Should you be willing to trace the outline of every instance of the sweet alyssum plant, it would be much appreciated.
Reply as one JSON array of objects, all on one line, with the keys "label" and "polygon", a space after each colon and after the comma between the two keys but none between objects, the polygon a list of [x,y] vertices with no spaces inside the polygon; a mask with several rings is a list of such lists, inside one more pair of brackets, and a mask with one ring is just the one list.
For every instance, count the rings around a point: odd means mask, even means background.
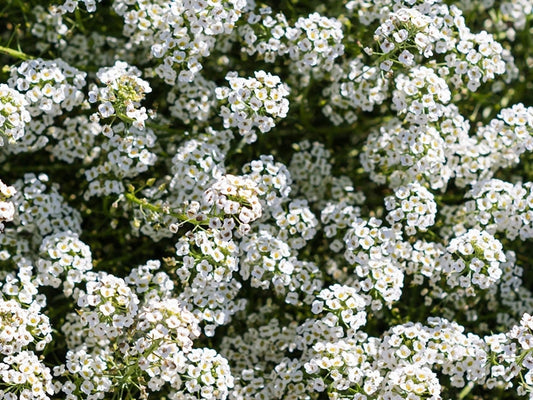
[{"label": "sweet alyssum plant", "polygon": [[403,0],[343,1],[290,0],[266,2],[250,0],[3,0],[0,5],[0,267],[0,399],[231,399],[298,400],[533,399],[533,285],[531,243],[533,236],[533,147],[532,2],[528,0],[480,1]]}]

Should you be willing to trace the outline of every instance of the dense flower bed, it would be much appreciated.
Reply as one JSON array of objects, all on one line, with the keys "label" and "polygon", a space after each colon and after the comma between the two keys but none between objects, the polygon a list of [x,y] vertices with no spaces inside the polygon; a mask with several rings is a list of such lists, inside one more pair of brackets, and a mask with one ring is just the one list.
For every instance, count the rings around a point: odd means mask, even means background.
[{"label": "dense flower bed", "polygon": [[533,170],[533,26],[533,1],[353,0],[348,1],[288,0],[3,0],[0,5],[0,310],[0,399],[164,399],[427,400],[533,399]]}]

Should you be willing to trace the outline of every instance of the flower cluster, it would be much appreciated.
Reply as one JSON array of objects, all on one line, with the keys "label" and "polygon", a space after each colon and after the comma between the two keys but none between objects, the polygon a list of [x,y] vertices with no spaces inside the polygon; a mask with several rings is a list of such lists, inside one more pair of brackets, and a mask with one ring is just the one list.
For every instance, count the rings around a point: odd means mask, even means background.
[{"label": "flower cluster", "polygon": [[451,18],[455,15],[451,12],[447,19],[435,19],[439,12],[438,8],[432,9],[428,12],[422,8],[416,6],[411,8],[400,8],[391,12],[382,22],[374,32],[374,38],[378,43],[381,50],[384,54],[399,53],[396,60],[390,58],[380,66],[384,70],[390,69],[393,61],[397,61],[403,65],[409,67],[415,64],[415,54],[420,54],[427,58],[432,56],[434,52],[441,54],[450,50],[454,46],[453,36],[442,30],[445,25],[448,29],[455,21]]},{"label": "flower cluster", "polygon": [[7,399],[48,399],[55,391],[50,368],[43,363],[43,356],[39,356],[38,352],[43,352],[52,341],[52,324],[44,309],[45,301],[43,297],[39,299],[35,297],[37,290],[31,282],[31,267],[20,266],[16,277],[7,273],[5,283],[2,288],[2,298],[0,304],[0,397]]},{"label": "flower cluster", "polygon": [[317,295],[317,299],[312,303],[312,313],[317,314],[327,311],[326,316],[322,319],[329,325],[335,325],[341,322],[350,328],[354,334],[358,329],[366,324],[366,316],[365,307],[369,304],[369,299],[359,295],[353,287],[347,286],[342,286],[337,284],[323,290]]},{"label": "flower cluster", "polygon": [[68,231],[54,234],[46,237],[41,244],[39,251],[41,256],[37,262],[37,280],[40,286],[51,286],[57,288],[62,284],[64,293],[67,297],[73,294],[74,285],[82,282],[85,272],[92,269],[92,262],[91,251],[89,247],[79,239],[77,234]]},{"label": "flower cluster", "polygon": [[[471,172],[477,169],[475,155],[477,155],[476,141],[468,135],[469,124],[458,112],[456,106],[447,106],[439,109],[443,112],[441,117],[436,119],[435,123],[430,122],[420,125],[414,122],[405,122],[395,117],[368,136],[360,159],[364,169],[370,173],[371,179],[377,183],[388,183],[390,187],[394,188],[414,182],[427,183],[431,188],[444,190],[451,179],[456,178],[457,185],[464,186],[476,180],[478,175]],[[427,114],[413,114],[409,113],[405,119],[416,116],[417,121],[427,121]]]},{"label": "flower cluster", "polygon": [[144,128],[133,126],[129,127],[124,123],[120,122],[114,125],[102,127],[100,134],[106,137],[99,150],[98,164],[85,170],[85,178],[90,183],[84,196],[88,197],[122,193],[125,191],[122,179],[136,176],[148,170],[148,167],[155,164],[157,157],[152,150],[156,143],[156,136],[150,128]]},{"label": "flower cluster", "polygon": [[533,391],[533,355],[531,351],[533,335],[533,320],[530,314],[525,313],[522,318],[519,325],[515,325],[508,334],[509,339],[517,342],[523,352],[523,357],[520,357],[520,367],[524,369],[525,371],[519,392],[523,394],[529,393],[530,398]]},{"label": "flower cluster", "polygon": [[316,234],[317,230],[318,221],[313,213],[310,209],[306,200],[294,200],[288,204],[288,212],[280,210],[273,215],[276,221],[276,225],[281,228],[279,235],[293,250],[298,250],[304,247]]},{"label": "flower cluster", "polygon": [[433,371],[427,367],[422,367],[416,365],[412,366],[407,366],[398,368],[391,372],[387,377],[387,385],[384,390],[385,394],[398,394],[401,396],[409,397],[415,400],[421,399],[436,400],[440,398],[441,388],[437,375]]},{"label": "flower cluster", "polygon": [[0,325],[2,329],[2,333],[0,336],[0,353],[3,357],[19,353],[24,349],[30,348],[30,346],[38,351],[42,351],[46,345],[52,340],[50,323],[48,317],[40,313],[39,307],[35,304],[27,308],[23,307],[17,300],[0,300]]},{"label": "flower cluster", "polygon": [[2,2],[0,15],[5,27],[0,36],[0,165],[0,400],[114,400],[118,399],[219,400],[351,400],[533,399],[533,294],[529,242],[533,237],[533,142],[531,0],[374,0],[261,2],[252,0],[33,0]]},{"label": "flower cluster", "polygon": [[70,111],[81,104],[84,99],[84,95],[82,91],[85,87],[87,74],[71,66],[61,59],[51,60],[36,59],[26,61],[16,68],[12,68],[10,77],[8,81],[9,86],[24,94],[27,102],[27,110],[33,118],[42,114],[47,115],[42,120],[47,126],[52,124],[51,118],[62,114],[63,110]]},{"label": "flower cluster", "polygon": [[22,398],[30,399],[34,400],[49,399],[48,395],[53,395],[55,391],[52,374],[50,368],[44,365],[37,355],[30,351],[21,351],[19,353],[5,357],[0,361],[1,377],[2,387],[6,387],[6,389],[0,389],[0,395],[3,399],[10,400],[16,400]]},{"label": "flower cluster", "polygon": [[408,185],[399,187],[395,190],[394,196],[385,197],[385,206],[388,212],[386,219],[391,225],[400,222],[407,224],[404,228],[407,235],[413,235],[418,231],[426,231],[435,223],[435,219],[437,208],[433,194],[424,187],[417,183],[412,183]]},{"label": "flower cluster", "polygon": [[496,179],[490,179],[477,182],[467,194],[467,198],[472,198],[459,207],[448,207],[443,209],[443,215],[448,223],[452,226],[456,232],[464,231],[469,227],[482,229],[491,234],[503,232],[508,239],[513,240],[519,237],[523,240],[533,237],[533,188],[531,182],[513,184]]},{"label": "flower cluster", "polygon": [[423,178],[430,180],[432,188],[438,188],[444,186],[443,179],[449,180],[442,173],[445,163],[444,141],[435,129],[429,125],[426,129],[421,129],[414,126],[404,128],[399,120],[393,119],[379,130],[368,136],[367,143],[369,144],[361,156],[361,161],[365,170],[370,172],[372,180],[378,183],[384,183],[388,180],[391,187],[398,187]]},{"label": "flower cluster", "polygon": [[0,180],[0,232],[4,227],[4,222],[8,222],[13,220],[15,212],[15,208],[12,202],[8,200],[10,198],[14,195],[16,191],[13,186],[9,186]]},{"label": "flower cluster", "polygon": [[479,128],[476,132],[477,145],[479,155],[476,160],[478,164],[477,172],[481,178],[491,178],[496,170],[516,165],[520,162],[520,157],[524,152],[533,150],[533,107],[526,107],[520,103],[508,108],[502,109],[497,118],[493,119],[486,125]]},{"label": "flower cluster", "polygon": [[24,104],[29,116],[20,115],[20,121],[26,120],[23,136],[19,136],[19,140],[3,148],[2,151],[9,154],[14,153],[34,152],[45,147],[49,138],[43,134],[46,128],[53,126],[56,119],[64,113],[80,109],[85,98],[83,91],[86,84],[86,78],[87,74],[70,65],[62,59],[48,60],[38,58],[23,62],[17,67],[11,68],[8,82],[9,86],[24,95]]},{"label": "flower cluster", "polygon": [[97,280],[86,282],[86,290],[80,290],[76,295],[77,299],[77,303],[80,308],[80,316],[82,323],[88,327],[88,334],[93,337],[100,338],[107,338],[111,339],[115,338],[120,334],[121,330],[126,329],[134,324],[134,318],[137,313],[139,300],[133,291],[125,284],[124,280],[108,274],[104,274],[100,273]]},{"label": "flower cluster", "polygon": [[158,301],[167,299],[171,297],[172,290],[174,289],[174,284],[169,275],[162,271],[160,271],[161,263],[159,260],[148,260],[145,265],[142,265],[132,269],[128,276],[125,277],[124,280],[128,286],[132,288],[138,296],[142,296],[149,301]]},{"label": "flower cluster", "polygon": [[243,170],[247,175],[251,179],[256,183],[258,196],[263,208],[263,216],[271,215],[270,209],[277,210],[279,206],[287,200],[292,189],[291,185],[292,181],[291,175],[287,167],[283,164],[279,162],[275,162],[273,156],[263,156],[251,162],[243,167]]},{"label": "flower cluster", "polygon": [[432,69],[424,67],[415,67],[410,72],[409,76],[399,75],[395,83],[395,89],[393,93],[393,104],[399,115],[406,114],[405,120],[412,124],[421,126],[426,125],[429,121],[433,122],[439,119],[444,113],[443,106],[449,102],[451,95],[449,88],[444,79],[440,78]]},{"label": "flower cluster", "polygon": [[[205,348],[193,348],[193,341],[200,336],[199,321],[178,299],[167,297],[173,288],[167,274],[151,272],[161,267],[159,262],[152,261],[133,270],[125,281],[106,274],[100,274],[92,281],[87,283],[87,293],[81,291],[78,298],[79,314],[71,314],[63,329],[70,345],[65,364],[55,368],[54,375],[68,378],[61,389],[69,398],[79,398],[85,396],[100,396],[112,391],[114,386],[127,384],[132,379],[137,381],[144,393],[161,391],[165,388],[176,394],[185,391],[193,395],[199,393],[206,398],[226,398],[228,390],[233,385],[227,361],[213,350]],[[111,307],[120,312],[111,311]]]},{"label": "flower cluster", "polygon": [[78,159],[86,162],[90,162],[94,160],[98,154],[96,150],[95,142],[96,137],[102,129],[101,125],[95,121],[91,121],[88,116],[82,115],[72,118],[66,118],[61,127],[55,126],[49,127],[46,131],[51,154],[58,159],[67,163],[71,163]]},{"label": "flower cluster", "polygon": [[236,72],[231,72],[226,75],[226,79],[231,87],[216,87],[216,96],[219,101],[227,102],[229,106],[221,105],[220,114],[223,119],[225,128],[236,127],[248,144],[257,141],[256,128],[262,133],[269,132],[275,125],[275,120],[286,117],[290,103],[286,98],[289,93],[289,87],[281,81],[279,77],[263,71],[256,71],[253,78],[240,78]]},{"label": "flower cluster", "polygon": [[379,309],[385,304],[389,306],[395,301],[399,299],[402,293],[404,274],[402,266],[402,256],[408,249],[408,245],[401,243],[398,239],[398,232],[388,227],[381,227],[382,221],[373,218],[368,221],[358,218],[347,229],[343,239],[346,246],[344,256],[347,262],[352,266],[354,273],[346,282],[354,286],[360,291],[370,293],[377,300],[371,304],[373,309]]},{"label": "flower cluster", "polygon": [[13,141],[21,138],[24,134],[25,124],[30,121],[31,118],[29,113],[26,109],[27,102],[25,98],[22,94],[5,84],[0,84],[0,140],[1,140],[0,145],[3,145],[4,138]]},{"label": "flower cluster", "polygon": [[216,103],[215,92],[216,86],[215,82],[208,80],[198,73],[192,82],[184,82],[176,86],[172,90],[168,92],[167,100],[171,105],[169,108],[170,114],[184,122],[185,124],[189,124],[193,121],[199,125],[202,121],[207,122],[214,113],[217,102]]},{"label": "flower cluster", "polygon": [[240,283],[233,279],[233,273],[237,271],[237,246],[231,238],[235,227],[234,218],[226,218],[222,224],[218,218],[218,223],[213,222],[214,227],[206,230],[197,231],[179,239],[176,245],[176,256],[171,263],[175,268],[175,273],[182,288],[179,299],[188,305],[195,316],[200,320],[205,322],[204,331],[206,335],[213,336],[215,327],[229,322],[232,315],[243,309],[245,305],[244,299],[235,299],[241,287]]},{"label": "flower cluster", "polygon": [[363,55],[347,61],[343,65],[334,64],[334,72],[331,77],[332,81],[323,91],[324,97],[328,99],[322,110],[325,116],[329,118],[333,124],[339,125],[344,122],[353,123],[358,119],[357,111],[371,111],[385,101],[388,96],[388,89],[390,84],[389,79],[383,75],[380,67],[365,65]]},{"label": "flower cluster", "polygon": [[435,2],[434,7],[422,2],[411,7],[402,7],[396,10],[389,5],[391,13],[381,20],[381,25],[374,31],[374,38],[377,42],[383,55],[393,55],[380,64],[382,70],[389,71],[396,61],[402,68],[415,66],[415,56],[421,55],[426,59],[441,54],[445,54],[445,66],[440,69],[440,75],[446,76],[449,81],[456,89],[465,86],[472,91],[476,91],[483,82],[494,79],[496,75],[502,75],[506,69],[505,55],[502,46],[494,40],[493,36],[485,31],[475,34],[467,27],[461,11],[454,5],[448,6],[439,2]]},{"label": "flower cluster", "polygon": [[318,13],[313,13],[306,17],[300,17],[292,26],[285,15],[278,13],[272,16],[272,11],[268,8],[259,9],[259,14],[251,13],[248,18],[249,25],[240,26],[239,33],[244,43],[243,49],[250,55],[256,54],[268,62],[275,62],[278,57],[288,56],[291,65],[302,75],[307,73],[312,69],[316,72],[321,70],[328,71],[332,69],[334,61],[344,53],[342,25],[337,19],[324,17]]},{"label": "flower cluster", "polygon": [[141,72],[135,67],[121,61],[117,61],[112,67],[101,68],[96,74],[99,81],[106,86],[100,87],[92,86],[89,95],[89,101],[92,103],[98,102],[98,114],[93,119],[99,117],[105,119],[113,117],[117,117],[126,122],[130,123],[138,129],[143,129],[148,118],[147,112],[144,107],[140,107],[140,103],[144,98],[146,94],[152,92],[148,82],[140,78]]},{"label": "flower cluster", "polygon": [[49,181],[49,177],[43,173],[38,176],[34,174],[26,174],[23,179],[16,181],[14,185],[16,192],[12,198],[16,211],[15,217],[13,223],[18,227],[18,231],[24,231],[29,233],[38,237],[43,237],[50,234],[67,231],[71,231],[78,234],[81,233],[81,216],[78,210],[74,209],[67,204],[59,192],[57,184],[47,184]]},{"label": "flower cluster", "polygon": [[464,234],[451,240],[446,249],[447,253],[441,257],[440,262],[442,270],[446,277],[446,284],[453,288],[464,288],[464,290],[460,289],[461,295],[471,296],[475,295],[474,286],[485,289],[494,284],[501,278],[502,274],[500,264],[506,260],[502,248],[502,244],[489,233],[475,229],[470,229]]},{"label": "flower cluster", "polygon": [[120,0],[113,3],[113,10],[124,19],[124,34],[128,37],[131,44],[149,49],[150,56],[161,60],[155,71],[168,85],[173,85],[178,78],[180,82],[191,82],[202,67],[200,60],[205,57],[209,56],[215,45],[217,36],[231,33],[246,4],[245,0],[201,1],[188,1],[170,2],[163,0],[158,0],[152,3],[141,1]]},{"label": "flower cluster", "polygon": [[31,32],[37,42],[36,47],[43,51],[49,48],[51,44],[55,45],[66,44],[64,37],[68,31],[68,27],[63,20],[61,13],[52,13],[41,5],[38,5],[32,8],[32,21]]},{"label": "flower cluster", "polygon": [[171,161],[171,169],[172,177],[169,185],[169,189],[175,197],[176,204],[182,204],[188,201],[201,201],[204,191],[208,189],[213,183],[225,173],[224,160],[229,147],[229,143],[234,136],[229,130],[215,131],[211,129],[207,129],[205,133],[199,134],[189,140],[184,141],[177,149]]},{"label": "flower cluster", "polygon": [[291,276],[294,271],[294,266],[291,257],[291,249],[285,242],[279,239],[266,227],[244,238],[240,248],[243,254],[241,258],[242,265],[239,272],[244,279],[250,279],[250,284],[254,287],[269,288],[272,284],[278,291],[282,291],[283,286],[288,286],[291,280]]},{"label": "flower cluster", "polygon": [[247,229],[245,226],[261,217],[262,208],[257,195],[257,190],[255,182],[251,179],[232,175],[224,175],[217,180],[211,187],[204,192],[204,201],[206,205],[215,207],[226,216],[230,216],[235,215],[237,220],[241,225],[242,229]]},{"label": "flower cluster", "polygon": [[363,340],[351,339],[341,340],[330,343],[326,342],[318,342],[312,347],[314,355],[304,366],[306,373],[312,376],[311,389],[320,392],[327,390],[331,394],[338,393],[342,395],[347,395],[351,392],[361,398],[376,395],[380,385],[383,381],[383,377],[374,368],[373,362],[377,351],[376,343],[369,338],[369,346],[365,346],[364,339],[359,338]]}]

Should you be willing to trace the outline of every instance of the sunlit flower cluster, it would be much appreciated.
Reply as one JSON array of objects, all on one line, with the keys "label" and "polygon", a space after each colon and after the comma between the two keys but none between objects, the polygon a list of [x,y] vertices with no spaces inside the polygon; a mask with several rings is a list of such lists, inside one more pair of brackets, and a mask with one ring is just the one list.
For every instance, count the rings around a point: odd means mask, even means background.
[{"label": "sunlit flower cluster", "polygon": [[0,84],[0,103],[1,107],[0,114],[0,145],[3,145],[4,137],[11,141],[14,141],[21,138],[24,134],[24,128],[26,123],[29,122],[31,118],[29,113],[25,107],[28,104],[25,98],[22,94],[5,84]]},{"label": "sunlit flower cluster", "polygon": [[4,226],[3,222],[8,222],[13,220],[15,212],[15,208],[13,203],[8,199],[13,196],[15,192],[15,188],[13,186],[9,186],[0,180],[0,230],[2,230]]},{"label": "sunlit flower cluster", "polygon": [[240,78],[237,73],[231,72],[226,75],[226,79],[229,83],[229,87],[218,87],[215,92],[218,100],[227,102],[228,106],[223,105],[220,110],[220,114],[224,121],[224,128],[237,128],[240,135],[244,137],[247,143],[251,143],[257,140],[256,129],[263,133],[269,132],[275,125],[275,120],[286,117],[288,111],[289,103],[286,98],[290,92],[287,85],[281,82],[279,77],[263,71],[256,71],[253,78]]},{"label": "sunlit flower cluster", "polygon": [[209,56],[216,42],[216,36],[231,33],[246,4],[245,0],[201,1],[185,1],[171,2],[160,0],[150,3],[143,1],[118,0],[113,3],[113,10],[124,18],[124,35],[129,38],[130,42],[149,50],[151,57],[161,60],[155,71],[167,83],[172,85],[178,80],[182,82],[191,82],[195,76],[202,68],[201,59]]},{"label": "sunlit flower cluster", "polygon": [[533,399],[533,294],[530,244],[533,237],[533,55],[531,43],[533,17],[531,0],[352,0],[329,2],[302,0],[31,0],[5,2],[0,7],[0,188],[0,399],[12,400],[326,400],[502,400]]},{"label": "sunlit flower cluster", "polygon": [[89,100],[91,103],[98,102],[98,114],[92,118],[99,117],[105,119],[113,117],[117,117],[132,124],[139,129],[143,129],[145,121],[148,117],[146,109],[140,105],[146,94],[151,92],[151,88],[148,83],[139,77],[141,73],[136,67],[129,66],[126,62],[117,61],[113,67],[109,67],[101,68],[96,74],[99,81],[106,86],[98,88],[94,85],[89,93]]}]

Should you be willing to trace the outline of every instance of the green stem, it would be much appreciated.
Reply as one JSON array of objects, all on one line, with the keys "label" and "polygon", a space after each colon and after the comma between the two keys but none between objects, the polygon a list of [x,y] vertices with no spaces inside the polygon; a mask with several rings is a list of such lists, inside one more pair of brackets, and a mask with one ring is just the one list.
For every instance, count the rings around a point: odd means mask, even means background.
[{"label": "green stem", "polygon": [[7,47],[1,46],[0,47],[0,53],[1,53],[23,60],[30,60],[35,58],[22,52]]},{"label": "green stem", "polygon": [[308,103],[308,95],[313,83],[313,79],[311,75],[308,85],[305,87],[301,96],[300,103],[299,111],[300,121],[307,130],[312,126],[310,119],[310,114],[306,106]]},{"label": "green stem", "polygon": [[130,192],[124,194],[125,198],[131,202],[136,204],[143,208],[147,209],[155,213],[172,216],[184,223],[189,223],[195,225],[201,225],[206,223],[206,221],[196,221],[198,220],[188,218],[186,214],[180,213],[176,213],[172,211],[163,209],[163,207],[151,204],[145,199],[140,199],[135,196],[135,194]]},{"label": "green stem", "polygon": [[87,35],[87,31],[84,26],[80,10],[78,9],[80,8],[76,8],[75,13],[75,17],[76,23],[80,30],[83,34]]},{"label": "green stem", "polygon": [[460,393],[458,399],[461,400],[462,400],[468,396],[468,395],[471,391],[473,387],[474,386],[472,382],[469,382]]},{"label": "green stem", "polygon": [[[158,138],[165,137],[179,136],[180,138],[184,136],[187,131],[184,129],[178,129],[172,128],[166,125],[163,125],[147,121],[145,124],[147,127],[153,129],[158,137]],[[160,133],[156,131],[163,131],[166,133]]]}]

